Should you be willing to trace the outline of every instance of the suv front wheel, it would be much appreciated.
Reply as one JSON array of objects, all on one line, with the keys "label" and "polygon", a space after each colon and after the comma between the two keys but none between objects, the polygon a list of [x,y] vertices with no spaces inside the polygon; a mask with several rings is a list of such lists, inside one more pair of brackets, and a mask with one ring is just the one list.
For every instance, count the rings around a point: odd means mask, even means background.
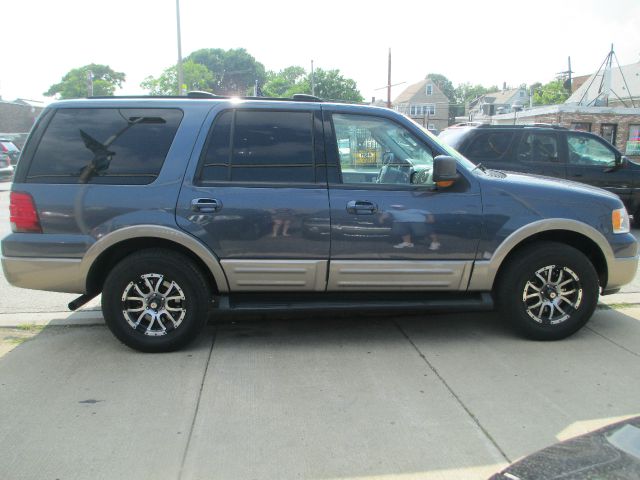
[{"label": "suv front wheel", "polygon": [[210,294],[207,282],[200,270],[188,257],[174,251],[163,249],[149,249],[132,254],[120,261],[108,275],[104,285],[102,297],[102,308],[106,323],[115,336],[126,345],[134,349],[146,352],[163,352],[177,350],[194,339],[206,323]]},{"label": "suv front wheel", "polygon": [[500,279],[496,293],[500,310],[519,332],[529,338],[537,340],[559,340],[574,333],[585,325],[592,315],[597,304],[599,285],[597,273],[589,260],[583,253],[568,245],[552,242],[541,242],[527,246],[516,252]]}]

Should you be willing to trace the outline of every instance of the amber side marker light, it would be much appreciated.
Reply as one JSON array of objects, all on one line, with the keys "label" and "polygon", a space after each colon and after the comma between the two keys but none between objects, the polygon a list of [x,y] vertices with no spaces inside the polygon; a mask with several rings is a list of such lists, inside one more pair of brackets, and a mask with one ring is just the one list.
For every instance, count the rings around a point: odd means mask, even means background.
[{"label": "amber side marker light", "polygon": [[9,208],[12,231],[16,233],[42,233],[42,230],[33,198],[28,192],[10,192],[10,203]]},{"label": "amber side marker light", "polygon": [[614,233],[628,233],[630,230],[630,223],[628,214],[625,208],[621,208],[612,211],[612,229]]}]

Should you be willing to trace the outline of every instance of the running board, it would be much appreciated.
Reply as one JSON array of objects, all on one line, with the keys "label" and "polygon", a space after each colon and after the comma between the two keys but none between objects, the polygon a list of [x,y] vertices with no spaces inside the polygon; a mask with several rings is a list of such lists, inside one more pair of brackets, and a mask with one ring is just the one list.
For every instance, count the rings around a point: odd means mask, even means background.
[{"label": "running board", "polygon": [[453,312],[468,311],[482,311],[491,310],[495,307],[491,293],[439,293],[429,294],[425,293],[383,294],[377,293],[327,293],[309,294],[289,293],[285,295],[272,293],[266,294],[261,293],[233,294],[222,296],[217,296],[214,300],[213,310],[228,313],[261,313],[320,312],[330,310],[353,311],[388,311],[401,312],[428,311]]}]

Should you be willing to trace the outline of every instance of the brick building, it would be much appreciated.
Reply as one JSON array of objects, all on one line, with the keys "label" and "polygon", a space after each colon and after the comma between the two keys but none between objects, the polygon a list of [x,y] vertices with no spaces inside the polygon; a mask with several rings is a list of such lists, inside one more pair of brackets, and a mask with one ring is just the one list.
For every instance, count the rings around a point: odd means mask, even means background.
[{"label": "brick building", "polygon": [[541,123],[554,124],[574,129],[587,131],[598,134],[618,148],[622,153],[635,160],[640,160],[640,108],[608,107],[589,107],[563,104],[535,108],[511,113],[491,116],[491,124],[526,124]]}]

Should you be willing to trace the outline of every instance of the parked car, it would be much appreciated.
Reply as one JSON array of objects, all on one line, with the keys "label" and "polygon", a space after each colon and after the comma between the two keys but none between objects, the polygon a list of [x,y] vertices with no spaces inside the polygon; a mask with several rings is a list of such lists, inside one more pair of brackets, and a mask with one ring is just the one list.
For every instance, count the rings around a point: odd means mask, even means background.
[{"label": "parked car", "polygon": [[457,150],[470,160],[492,169],[529,173],[577,181],[609,190],[620,197],[628,210],[636,219],[640,220],[640,165],[633,162],[600,136],[587,132],[570,130],[562,127],[547,125],[489,125],[468,124],[460,126],[452,126],[440,133],[439,138]]},{"label": "parked car", "polygon": [[20,150],[11,140],[5,139],[0,138],[0,156],[4,155],[8,156],[10,160],[10,164],[15,166],[17,164],[20,154]]},{"label": "parked car", "polygon": [[146,352],[179,349],[197,335],[211,313],[226,311],[389,310],[453,310],[502,308],[506,320],[527,337],[544,340],[562,339],[580,329],[593,314],[599,294],[613,293],[635,277],[639,245],[629,232],[628,213],[618,197],[602,189],[512,173],[483,171],[411,120],[391,110],[375,107],[326,103],[305,95],[288,100],[234,99],[193,92],[188,98],[110,98],[61,101],[48,105],[33,128],[16,171],[10,195],[11,234],[2,240],[2,263],[8,282],[19,287],[82,294],[68,306],[74,310],[101,292],[105,321],[116,337],[129,346]]}]

